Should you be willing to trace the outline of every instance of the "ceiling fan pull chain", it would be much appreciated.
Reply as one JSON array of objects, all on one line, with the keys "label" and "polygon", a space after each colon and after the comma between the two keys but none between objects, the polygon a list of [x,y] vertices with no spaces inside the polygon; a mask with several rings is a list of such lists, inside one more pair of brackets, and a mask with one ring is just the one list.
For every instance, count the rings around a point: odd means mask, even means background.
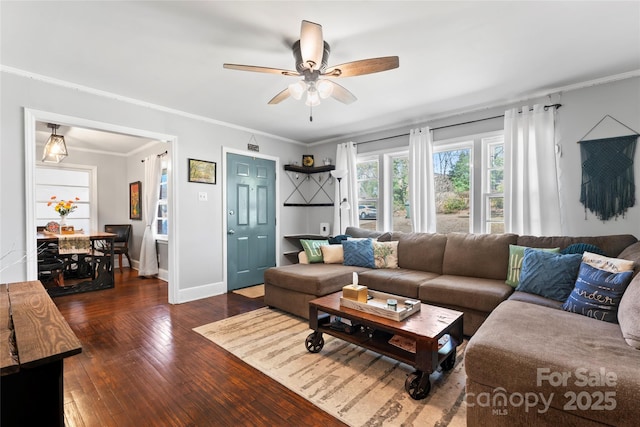
[{"label": "ceiling fan pull chain", "polygon": [[312,113],[313,107],[314,106],[310,105],[310,116],[309,118],[311,123],[313,120]]}]

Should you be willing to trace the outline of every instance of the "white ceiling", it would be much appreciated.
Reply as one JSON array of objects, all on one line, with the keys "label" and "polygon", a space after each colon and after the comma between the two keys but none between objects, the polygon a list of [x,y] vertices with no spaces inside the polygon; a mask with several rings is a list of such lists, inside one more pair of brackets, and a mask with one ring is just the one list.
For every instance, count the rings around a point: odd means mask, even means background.
[{"label": "white ceiling", "polygon": [[[129,97],[297,141],[306,142],[327,141],[391,127],[420,124],[437,117],[546,94],[560,88],[624,73],[636,73],[640,68],[640,1],[501,2],[363,1],[193,1],[81,2],[77,1],[13,2],[1,1],[1,65]],[[289,69],[295,69],[290,46],[298,38],[302,19],[322,24],[325,39],[331,46],[330,65],[379,56],[398,55],[401,67],[387,72],[338,80],[359,98],[348,106],[329,98],[313,110],[313,122],[309,123],[309,110],[302,101],[289,99],[275,106],[266,103],[296,78],[222,69],[225,62]]]}]

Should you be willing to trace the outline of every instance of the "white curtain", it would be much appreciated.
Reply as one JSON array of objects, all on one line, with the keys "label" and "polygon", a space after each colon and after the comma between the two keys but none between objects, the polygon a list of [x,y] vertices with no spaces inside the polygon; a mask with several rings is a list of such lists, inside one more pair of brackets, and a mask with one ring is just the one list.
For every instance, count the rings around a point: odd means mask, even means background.
[{"label": "white curtain", "polygon": [[521,113],[516,109],[505,111],[504,132],[505,160],[504,175],[505,198],[504,202],[505,212],[505,231],[511,233],[541,236],[561,235],[561,216],[558,186],[555,135],[555,108],[548,108],[545,112],[545,107],[541,105],[534,105],[532,110],[527,106],[522,107]]},{"label": "white curtain", "polygon": [[436,232],[436,224],[435,189],[433,166],[433,150],[431,133],[429,127],[410,130],[409,157],[409,190],[410,216],[412,224],[412,230],[415,232]]},{"label": "white curtain", "polygon": [[[336,155],[336,170],[347,170],[347,176],[341,180],[340,187],[340,192],[338,189],[338,181],[334,178],[335,185],[334,204],[334,208],[333,235],[344,234],[344,230],[349,226],[358,226],[358,189],[356,161],[357,153],[357,149],[354,142],[338,144]],[[341,203],[339,192],[347,203]],[[340,223],[343,225],[340,230]]]},{"label": "white curtain", "polygon": [[156,155],[152,155],[145,158],[144,162],[145,168],[145,179],[142,186],[143,194],[142,201],[142,213],[145,224],[145,228],[141,247],[139,265],[139,276],[146,276],[157,275],[159,271],[157,258],[156,245],[153,229],[156,213],[161,176],[161,159]]}]

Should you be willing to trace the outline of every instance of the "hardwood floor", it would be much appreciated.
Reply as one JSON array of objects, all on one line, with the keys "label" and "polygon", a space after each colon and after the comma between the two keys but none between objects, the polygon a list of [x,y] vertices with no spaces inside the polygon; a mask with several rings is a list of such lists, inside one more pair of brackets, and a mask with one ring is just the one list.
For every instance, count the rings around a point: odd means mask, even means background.
[{"label": "hardwood floor", "polygon": [[345,426],[341,422],[193,331],[192,328],[264,306],[263,298],[251,299],[231,293],[179,305],[167,304],[167,283],[157,279],[139,279],[135,270],[125,269],[123,274],[116,272],[116,287],[111,289],[53,298],[55,303],[82,343],[83,352],[64,361],[64,393],[65,421],[67,426],[303,426]]}]

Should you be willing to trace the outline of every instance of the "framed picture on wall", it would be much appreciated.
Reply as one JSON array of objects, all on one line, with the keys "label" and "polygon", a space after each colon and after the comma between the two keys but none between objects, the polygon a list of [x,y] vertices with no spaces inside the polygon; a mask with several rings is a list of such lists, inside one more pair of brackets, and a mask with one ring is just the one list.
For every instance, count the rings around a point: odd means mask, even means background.
[{"label": "framed picture on wall", "polygon": [[188,181],[193,182],[211,184],[216,184],[216,163],[208,161],[192,159],[190,158],[188,161]]},{"label": "framed picture on wall", "polygon": [[130,219],[135,220],[142,220],[141,203],[141,182],[137,181],[129,184],[130,211]]}]

